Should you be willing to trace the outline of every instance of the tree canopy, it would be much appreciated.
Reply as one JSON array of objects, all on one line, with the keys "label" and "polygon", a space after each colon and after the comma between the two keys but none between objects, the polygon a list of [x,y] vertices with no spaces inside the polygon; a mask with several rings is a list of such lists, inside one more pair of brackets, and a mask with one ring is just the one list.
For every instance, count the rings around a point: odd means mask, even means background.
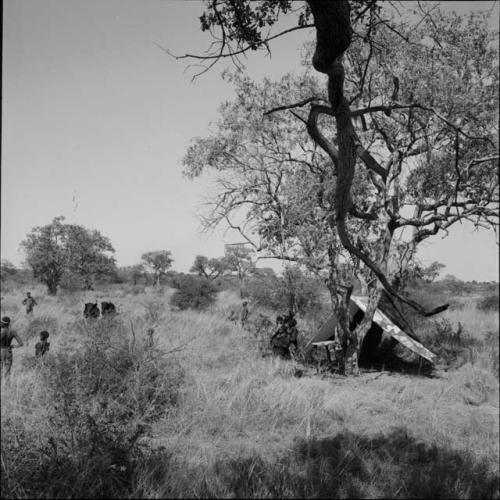
[{"label": "tree canopy", "polygon": [[80,277],[84,282],[86,289],[91,289],[96,278],[109,274],[115,271],[114,249],[109,239],[96,230],[90,230],[78,225],[64,223],[64,217],[55,217],[51,224],[33,228],[21,245],[27,256],[26,262],[31,268],[35,277],[47,285],[49,294],[56,295],[58,286],[65,275]]}]

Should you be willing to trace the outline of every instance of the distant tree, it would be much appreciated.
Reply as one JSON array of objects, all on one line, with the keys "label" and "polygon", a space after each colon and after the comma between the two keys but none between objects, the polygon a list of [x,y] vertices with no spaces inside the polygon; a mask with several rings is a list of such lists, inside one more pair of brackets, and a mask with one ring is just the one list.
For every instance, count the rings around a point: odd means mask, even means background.
[{"label": "distant tree", "polygon": [[64,216],[53,218],[53,222],[45,226],[35,227],[21,244],[27,256],[26,262],[32,270],[35,278],[46,284],[49,294],[55,295],[64,275],[71,274],[80,277],[83,281],[86,289],[91,289],[96,277],[114,272],[116,267],[113,255],[114,250],[109,239],[103,236],[96,230],[90,230],[78,225],[64,224]]},{"label": "distant tree", "polygon": [[210,259],[205,256],[197,255],[194,262],[192,267],[190,268],[190,272],[198,273],[198,276],[208,278],[206,279],[214,280],[223,275],[228,271],[228,264],[227,260],[223,257],[219,258],[212,258]]},{"label": "distant tree", "polygon": [[241,281],[255,269],[255,265],[252,261],[252,250],[242,245],[226,245],[224,261],[227,267],[230,272],[235,274],[238,278]]},{"label": "distant tree", "polygon": [[143,264],[135,264],[137,265],[121,267],[119,269],[119,280],[123,283],[127,282],[133,284],[135,287],[141,279],[146,279],[147,275],[146,270]]},{"label": "distant tree", "polygon": [[420,276],[425,282],[430,283],[434,282],[439,275],[442,270],[447,266],[437,261],[433,261],[430,265],[420,268]]},{"label": "distant tree", "polygon": [[130,267],[130,271],[132,282],[134,286],[138,283],[140,279],[144,278],[145,274],[145,270],[144,265],[140,264],[136,264],[136,265]]},{"label": "distant tree", "polygon": [[0,274],[3,280],[4,279],[13,276],[17,273],[17,270],[15,266],[10,261],[3,259],[1,261]]},{"label": "distant tree", "polygon": [[161,250],[159,251],[152,251],[144,253],[141,257],[145,265],[151,269],[154,274],[154,284],[158,286],[160,285],[160,280],[161,276],[165,275],[168,268],[170,268],[174,260],[173,260],[171,252],[167,250]]}]

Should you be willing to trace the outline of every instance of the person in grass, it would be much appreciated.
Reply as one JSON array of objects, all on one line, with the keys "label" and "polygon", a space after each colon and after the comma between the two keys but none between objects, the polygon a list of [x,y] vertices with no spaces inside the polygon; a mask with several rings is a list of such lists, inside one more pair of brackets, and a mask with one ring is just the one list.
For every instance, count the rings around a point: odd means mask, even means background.
[{"label": "person in grass", "polygon": [[30,292],[27,292],[27,297],[23,300],[22,304],[26,306],[26,314],[32,314],[33,312],[34,306],[38,305],[37,304],[36,300],[32,297]]},{"label": "person in grass", "polygon": [[287,325],[284,320],[283,316],[278,316],[276,322],[277,330],[272,336],[270,341],[272,349],[274,353],[281,356],[285,358],[290,358],[290,352],[289,348],[290,344],[290,337]]},{"label": "person in grass", "polygon": [[41,331],[43,332],[40,332],[40,341],[35,344],[35,354],[36,358],[41,358],[45,353],[49,351],[50,347],[50,343],[47,340],[49,336],[49,332],[45,331]]},{"label": "person in grass", "polygon": [[240,318],[241,326],[245,326],[247,323],[249,315],[248,304],[247,300],[242,303],[242,308],[240,314]]},{"label": "person in grass", "polygon": [[145,338],[144,339],[145,347],[148,349],[152,349],[154,346],[154,338],[153,340],[154,329],[152,328],[148,328],[150,329],[147,329]]},{"label": "person in grass", "polygon": [[[21,347],[24,345],[20,337],[11,329],[10,325],[11,321],[9,317],[6,316],[1,319],[0,338],[0,352],[1,356],[0,360],[0,373],[5,376],[7,380],[9,379],[13,361],[12,348]],[[17,345],[13,345],[12,342],[15,338]]]}]

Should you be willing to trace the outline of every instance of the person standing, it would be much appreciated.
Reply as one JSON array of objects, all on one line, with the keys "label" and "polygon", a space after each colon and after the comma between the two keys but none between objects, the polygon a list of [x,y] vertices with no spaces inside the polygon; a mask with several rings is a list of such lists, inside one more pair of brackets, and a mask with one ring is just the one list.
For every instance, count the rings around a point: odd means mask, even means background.
[{"label": "person standing", "polygon": [[277,331],[271,336],[270,342],[273,352],[278,355],[286,359],[290,358],[290,336],[288,330],[287,325],[284,320],[286,319],[281,316],[278,316],[276,322]]},{"label": "person standing", "polygon": [[[10,327],[10,318],[6,316],[1,319],[0,332],[0,373],[5,376],[7,380],[9,379],[13,361],[12,348],[21,347],[24,345],[20,338]],[[11,345],[14,339],[16,340],[18,345]]]},{"label": "person standing", "polygon": [[148,330],[147,328],[145,339],[144,337],[144,342],[146,349],[150,349],[154,348],[154,340],[153,338],[154,330],[153,328],[149,328]]},{"label": "person standing", "polygon": [[242,304],[242,310],[241,308],[240,318],[241,326],[245,326],[247,324],[249,313],[248,306],[248,302],[246,301],[245,300]]},{"label": "person standing", "polygon": [[38,305],[37,304],[36,300],[32,297],[30,292],[27,292],[27,297],[23,300],[22,304],[26,306],[26,314],[32,314],[33,312],[34,306]]}]

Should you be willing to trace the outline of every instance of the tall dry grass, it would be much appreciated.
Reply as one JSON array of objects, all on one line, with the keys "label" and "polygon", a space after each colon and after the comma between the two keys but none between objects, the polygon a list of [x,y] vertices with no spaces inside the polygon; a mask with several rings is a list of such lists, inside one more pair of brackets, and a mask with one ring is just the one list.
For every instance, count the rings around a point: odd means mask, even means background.
[{"label": "tall dry grass", "polygon": [[[53,483],[49,488],[36,483],[39,497],[77,496],[76,490],[68,489],[68,477],[85,489],[92,473],[101,481],[95,493],[102,496],[159,498],[170,497],[239,497],[472,498],[498,498],[499,434],[498,430],[499,384],[489,357],[493,348],[498,348],[498,320],[491,315],[476,316],[473,307],[447,313],[453,330],[460,321],[470,337],[479,341],[472,346],[477,352],[458,368],[450,367],[441,378],[426,378],[395,373],[367,373],[351,378],[317,373],[314,367],[300,366],[295,362],[262,355],[258,338],[252,332],[226,320],[228,311],[241,303],[235,293],[221,292],[217,303],[205,312],[176,312],[169,307],[170,290],[146,289],[140,292],[111,286],[97,293],[117,305],[121,327],[116,330],[118,344],[130,345],[133,328],[140,346],[145,329],[154,325],[156,347],[171,368],[170,383],[182,371],[176,387],[176,403],[164,406],[147,425],[129,456],[125,472],[105,462],[97,470],[80,457],[81,476],[56,461],[51,462]],[[24,293],[2,300],[2,314],[10,314],[23,339],[29,338],[27,347],[15,350],[11,384],[2,386],[2,431],[7,430],[10,437],[2,440],[2,486],[9,484],[12,496],[25,499],[34,493],[26,472],[35,470],[52,438],[57,443],[58,433],[53,410],[54,390],[64,391],[64,387],[51,385],[42,375],[40,366],[32,363],[33,343],[30,332],[41,327],[36,321],[52,321],[50,356],[62,359],[83,349],[90,330],[82,325],[81,314],[84,302],[94,300],[95,293],[42,297],[33,319],[26,319],[23,310],[14,310]],[[138,376],[136,386],[113,393],[99,392],[100,398],[107,397],[107,403],[126,402],[138,397],[143,380]],[[173,391],[167,379],[157,389],[159,394]],[[127,425],[144,417],[135,412],[121,423]],[[273,313],[257,307],[251,315]],[[116,425],[122,412],[116,410]],[[87,404],[97,403],[93,395]],[[486,332],[495,330],[496,338]],[[113,432],[102,423],[105,432]]]}]

